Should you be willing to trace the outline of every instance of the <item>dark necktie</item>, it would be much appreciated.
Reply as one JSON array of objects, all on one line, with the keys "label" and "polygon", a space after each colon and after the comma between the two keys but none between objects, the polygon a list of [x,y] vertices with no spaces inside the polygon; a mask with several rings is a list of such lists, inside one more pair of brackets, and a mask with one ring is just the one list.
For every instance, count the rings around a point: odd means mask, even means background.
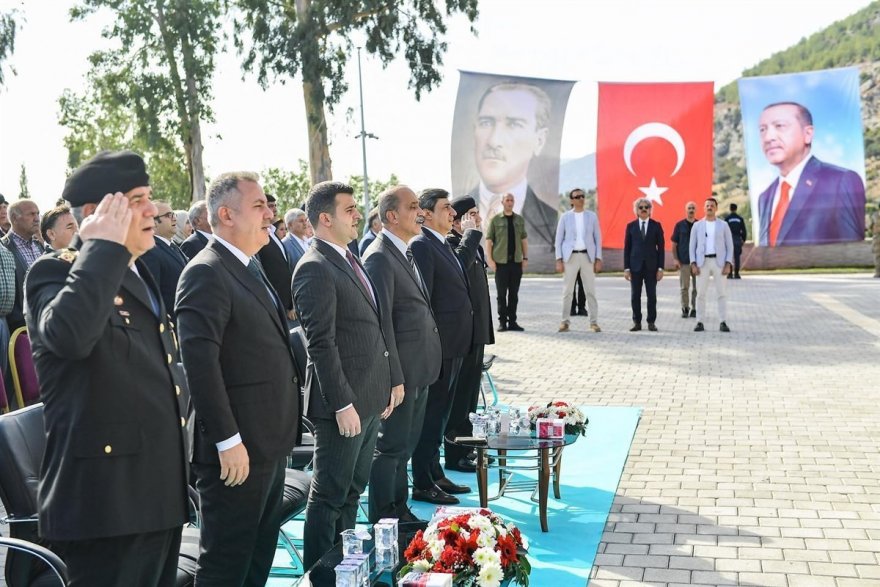
[{"label": "dark necktie", "polygon": [[644,222],[639,223],[641,224],[641,235],[643,239],[646,237],[646,222],[642,221]]},{"label": "dark necktie", "polygon": [[424,283],[419,272],[412,253],[411,249],[406,249],[405,255],[411,267],[416,279],[420,289],[427,299],[428,295],[425,288]]},{"label": "dark necktie", "polygon": [[280,310],[281,306],[279,301],[275,293],[272,289],[264,275],[262,270],[257,260],[252,257],[247,266],[248,271],[262,284],[274,305],[276,310]]},{"label": "dark necktie", "polygon": [[346,250],[346,258],[365,289],[369,294],[375,308],[376,304],[372,289],[366,277],[363,273],[359,265],[350,250]]},{"label": "dark necktie", "polygon": [[444,240],[443,243],[444,248],[451,257],[459,271],[462,276],[464,276],[464,269],[459,261],[457,256],[456,256],[452,247],[449,242]]}]

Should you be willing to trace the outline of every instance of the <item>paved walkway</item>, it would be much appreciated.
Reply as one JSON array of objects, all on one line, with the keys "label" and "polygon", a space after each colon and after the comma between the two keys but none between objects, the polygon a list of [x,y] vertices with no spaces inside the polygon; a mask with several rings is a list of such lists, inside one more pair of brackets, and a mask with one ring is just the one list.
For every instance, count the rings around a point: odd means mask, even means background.
[{"label": "paved walkway", "polygon": [[680,318],[676,274],[659,284],[659,332],[630,333],[629,286],[620,276],[598,279],[600,334],[587,333],[588,318],[573,318],[573,332],[557,335],[562,281],[548,278],[523,280],[520,315],[526,333],[501,333],[492,352],[499,354],[493,371],[505,404],[526,405],[554,398],[587,404],[640,406],[644,410],[592,573],[591,587],[626,587],[638,585],[880,586],[880,281],[867,275],[764,275],[728,282],[730,335],[719,332],[717,318],[708,319],[706,333],[691,332],[696,320]]}]

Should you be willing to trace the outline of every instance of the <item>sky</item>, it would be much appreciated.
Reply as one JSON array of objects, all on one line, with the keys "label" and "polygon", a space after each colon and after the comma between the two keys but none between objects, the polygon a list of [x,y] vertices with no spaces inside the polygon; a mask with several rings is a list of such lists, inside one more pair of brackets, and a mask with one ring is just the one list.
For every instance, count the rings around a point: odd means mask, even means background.
[{"label": "sky", "polygon": [[[715,81],[716,89],[738,78],[743,70],[868,5],[870,0],[480,0],[476,37],[463,15],[449,21],[442,83],[418,102],[407,86],[409,74],[405,62],[397,61],[384,70],[378,60],[364,55],[362,63],[366,130],[379,138],[367,140],[368,176],[385,180],[393,173],[413,188],[450,186],[450,134],[460,70],[577,81],[568,104],[561,151],[563,159],[576,158],[596,150],[597,82]],[[8,199],[18,198],[20,165],[25,164],[32,196],[44,210],[60,195],[66,172],[65,130],[58,126],[58,99],[65,88],[82,91],[90,52],[108,45],[99,33],[110,18],[100,13],[83,22],[69,23],[70,0],[0,0],[0,12],[16,7],[25,17],[10,64],[16,71],[0,90],[0,192]],[[306,125],[300,79],[277,80],[264,92],[252,74],[241,74],[240,58],[231,46],[219,59],[213,87],[216,121],[204,130],[204,155],[208,176],[240,169],[262,171],[269,167],[295,168],[299,159],[308,160]],[[343,179],[362,172],[356,57],[354,53],[346,73],[351,88],[329,119],[334,178]]]}]

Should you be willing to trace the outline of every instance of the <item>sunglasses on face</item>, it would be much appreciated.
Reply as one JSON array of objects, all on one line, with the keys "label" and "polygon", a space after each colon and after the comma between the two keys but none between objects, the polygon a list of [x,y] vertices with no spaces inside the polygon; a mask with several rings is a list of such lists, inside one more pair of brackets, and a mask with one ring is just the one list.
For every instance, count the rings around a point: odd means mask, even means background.
[{"label": "sunglasses on face", "polygon": [[585,198],[585,196],[583,195],[574,195],[569,197],[572,200],[580,200]]},{"label": "sunglasses on face", "polygon": [[643,211],[647,211],[651,209],[651,206],[638,206],[638,210]]}]

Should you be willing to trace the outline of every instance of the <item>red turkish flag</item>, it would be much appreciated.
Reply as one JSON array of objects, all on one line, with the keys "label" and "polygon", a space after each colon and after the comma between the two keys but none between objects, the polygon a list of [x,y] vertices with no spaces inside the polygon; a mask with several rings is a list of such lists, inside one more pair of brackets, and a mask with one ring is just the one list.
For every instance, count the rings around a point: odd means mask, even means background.
[{"label": "red turkish flag", "polygon": [[653,202],[652,218],[662,223],[668,249],[674,224],[685,217],[685,206],[688,201],[697,201],[699,217],[703,201],[711,195],[713,167],[713,82],[693,83],[600,83],[598,99],[597,176],[597,207],[604,248],[623,248],[626,225],[636,218],[632,203],[642,196]]}]

